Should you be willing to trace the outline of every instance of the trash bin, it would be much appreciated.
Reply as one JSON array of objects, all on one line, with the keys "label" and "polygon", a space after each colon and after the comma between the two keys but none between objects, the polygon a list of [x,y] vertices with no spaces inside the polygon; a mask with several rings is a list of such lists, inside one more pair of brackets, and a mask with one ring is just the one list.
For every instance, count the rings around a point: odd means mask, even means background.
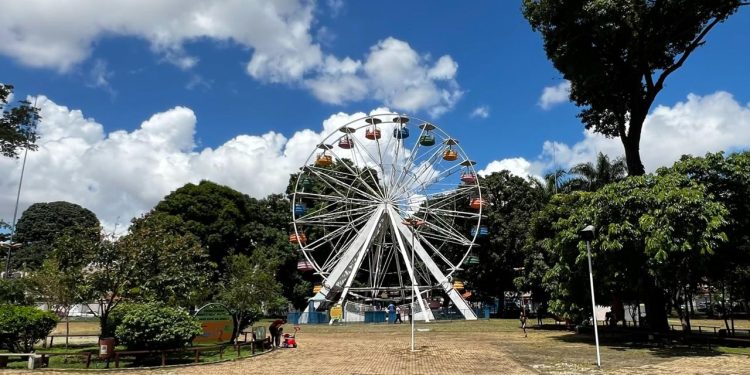
[{"label": "trash bin", "polygon": [[114,355],[115,342],[115,338],[99,338],[99,359],[111,359]]}]

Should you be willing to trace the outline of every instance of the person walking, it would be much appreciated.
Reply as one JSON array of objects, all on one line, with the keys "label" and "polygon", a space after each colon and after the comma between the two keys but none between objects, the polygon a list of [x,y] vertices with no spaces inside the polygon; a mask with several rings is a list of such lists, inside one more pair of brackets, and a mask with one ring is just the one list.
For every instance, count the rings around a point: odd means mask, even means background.
[{"label": "person walking", "polygon": [[397,306],[396,309],[396,319],[394,323],[397,322],[400,324],[404,323],[403,322],[401,316],[401,308]]},{"label": "person walking", "polygon": [[525,308],[521,310],[521,312],[519,318],[521,324],[521,328],[522,328],[524,333],[524,337],[527,337],[526,325],[527,321],[527,315],[525,309]]}]

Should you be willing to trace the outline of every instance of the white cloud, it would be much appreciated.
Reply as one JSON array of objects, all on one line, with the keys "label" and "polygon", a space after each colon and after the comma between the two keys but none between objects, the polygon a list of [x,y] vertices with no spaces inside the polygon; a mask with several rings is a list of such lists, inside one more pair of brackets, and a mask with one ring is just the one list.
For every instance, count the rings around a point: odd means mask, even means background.
[{"label": "white cloud", "polygon": [[[350,114],[338,113],[325,120],[318,130],[303,129],[288,138],[274,131],[259,135],[239,135],[215,148],[196,149],[195,136],[197,119],[191,108],[175,107],[152,116],[131,132],[120,130],[106,134],[103,126],[81,112],[57,104],[43,96],[38,98],[42,119],[38,126],[40,137],[38,152],[29,152],[21,197],[21,211],[33,203],[63,200],[77,203],[94,211],[107,228],[112,229],[119,216],[121,225],[126,224],[129,219],[148,211],[168,193],[188,182],[196,182],[206,179],[227,185],[255,197],[262,197],[285,190],[290,174],[298,171],[324,136],[335,132],[343,124],[367,114],[363,113]],[[5,176],[0,182],[0,217],[10,221],[21,169],[21,160],[0,157],[0,175]],[[388,109],[380,108],[371,113],[390,113]]]},{"label": "white cloud", "polygon": [[538,162],[532,162],[520,157],[515,158],[511,158],[500,160],[496,160],[491,162],[483,169],[476,172],[481,176],[486,176],[496,172],[506,170],[515,175],[525,178],[535,177],[540,178],[545,167],[544,163]]},{"label": "white cloud", "polygon": [[369,96],[382,101],[387,107],[414,112],[426,109],[431,116],[436,117],[451,109],[464,93],[455,80],[458,64],[448,55],[441,56],[433,66],[427,58],[419,55],[408,43],[389,37],[372,46],[369,53],[363,62],[349,58],[342,60],[329,56],[325,60],[319,76],[306,80],[305,84],[319,100],[334,104],[357,101]]},{"label": "white cloud", "polygon": [[213,1],[163,0],[158,2],[142,0],[114,0],[105,2],[94,0],[73,0],[61,2],[51,2],[44,0],[4,3],[0,15],[0,53],[8,55],[29,66],[53,68],[64,72],[88,58],[98,39],[115,35],[139,37],[149,42],[153,51],[159,54],[167,61],[183,69],[189,69],[198,63],[198,58],[185,51],[184,44],[202,38],[233,42],[254,50],[247,66],[248,73],[256,79],[273,82],[288,82],[300,79],[304,73],[320,64],[322,57],[319,45],[314,43],[310,34],[314,3],[302,0],[219,0]]},{"label": "white cloud", "polygon": [[484,119],[489,117],[489,107],[487,106],[481,106],[476,108],[471,112],[470,117],[473,118],[480,118]]},{"label": "white cloud", "polygon": [[[115,36],[136,37],[147,41],[159,58],[184,70],[190,70],[200,62],[199,56],[190,55],[189,42],[202,39],[233,43],[252,51],[246,66],[246,73],[258,81],[298,85],[307,88],[322,102],[337,104],[373,98],[392,108],[412,112],[425,110],[435,117],[451,109],[463,93],[455,79],[459,65],[448,55],[441,56],[433,65],[427,55],[420,55],[405,42],[389,37],[372,46],[364,61],[325,54],[313,35],[317,35],[325,44],[333,41],[333,33],[314,22],[315,2],[307,0],[165,0],[157,1],[135,0],[75,0],[63,1],[30,0],[3,4],[0,14],[0,53],[12,57],[26,66],[52,68],[64,73],[89,58],[99,39]],[[328,9],[337,14],[345,4],[339,0],[328,0]],[[192,78],[188,86],[195,87],[198,82]]]},{"label": "white cloud", "polygon": [[553,106],[557,104],[562,103],[569,100],[569,95],[571,86],[570,82],[566,80],[555,86],[551,86],[545,87],[541,96],[537,104],[544,110],[549,110]]},{"label": "white cloud", "polygon": [[[663,166],[670,166],[683,155],[688,154],[701,156],[709,152],[746,150],[750,148],[750,104],[743,105],[735,100],[731,94],[721,91],[703,97],[690,93],[685,101],[679,102],[670,107],[662,105],[656,107],[647,118],[643,129],[640,147],[642,161],[647,172],[652,172]],[[601,152],[613,158],[625,155],[620,139],[610,139],[589,131],[583,131],[584,139],[571,146],[566,144],[548,141],[544,143],[542,152],[537,162],[530,162],[522,158],[503,159],[492,162],[482,171],[486,174],[506,168],[517,175],[533,174],[559,167],[567,169],[579,163],[594,161],[597,154]]]},{"label": "white cloud", "polygon": [[88,80],[89,82],[87,84],[89,87],[100,88],[107,92],[111,96],[116,96],[116,91],[111,87],[110,80],[113,74],[108,68],[106,61],[101,59],[96,59],[89,73]]}]

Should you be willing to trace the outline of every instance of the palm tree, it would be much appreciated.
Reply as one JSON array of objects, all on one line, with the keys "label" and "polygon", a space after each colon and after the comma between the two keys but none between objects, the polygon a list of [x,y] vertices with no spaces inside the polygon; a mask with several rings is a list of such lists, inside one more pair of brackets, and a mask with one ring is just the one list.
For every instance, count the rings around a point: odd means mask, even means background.
[{"label": "palm tree", "polygon": [[567,176],[568,172],[563,169],[558,169],[544,175],[542,179],[535,178],[531,178],[530,181],[538,191],[540,191],[545,201],[548,201],[554,194],[563,193],[570,191],[567,185]]},{"label": "palm tree", "polygon": [[624,179],[627,175],[627,167],[624,158],[620,157],[611,162],[608,156],[600,152],[597,157],[596,165],[590,162],[578,164],[572,167],[569,172],[572,177],[566,183],[570,190],[575,190],[594,191],[610,183]]}]

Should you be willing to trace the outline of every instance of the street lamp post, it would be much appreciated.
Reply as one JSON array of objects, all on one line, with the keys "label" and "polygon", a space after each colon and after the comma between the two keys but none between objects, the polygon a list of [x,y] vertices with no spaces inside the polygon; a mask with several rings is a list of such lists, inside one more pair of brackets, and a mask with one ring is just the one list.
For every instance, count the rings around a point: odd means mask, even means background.
[{"label": "street lamp post", "polygon": [[592,306],[592,320],[594,329],[596,348],[597,362],[597,366],[601,367],[600,349],[599,347],[598,328],[596,318],[596,305],[595,300],[592,268],[591,257],[590,242],[594,239],[595,233],[594,227],[592,225],[588,225],[579,232],[586,242],[587,250],[588,266]]},{"label": "street lamp post", "polygon": [[415,263],[414,265],[415,252],[414,248],[415,246],[416,230],[417,226],[421,224],[419,220],[415,218],[409,218],[404,222],[412,229],[411,250],[411,265],[413,278],[411,292],[411,303],[409,309],[410,313],[411,333],[411,351],[414,352],[415,350],[415,319],[414,306],[416,282]]},{"label": "street lamp post", "polygon": [[[17,193],[13,217],[11,232],[9,240],[10,247],[9,247],[6,259],[5,270],[5,277],[8,278],[9,277],[11,254],[11,249],[16,232],[16,222],[20,198],[20,195],[22,186],[26,163],[29,147],[28,138],[27,142],[24,148],[24,155],[22,163],[22,167]],[[37,116],[34,112],[34,116],[32,119],[32,126],[35,126],[37,118]],[[36,108],[36,100],[35,98],[33,108]]]}]

